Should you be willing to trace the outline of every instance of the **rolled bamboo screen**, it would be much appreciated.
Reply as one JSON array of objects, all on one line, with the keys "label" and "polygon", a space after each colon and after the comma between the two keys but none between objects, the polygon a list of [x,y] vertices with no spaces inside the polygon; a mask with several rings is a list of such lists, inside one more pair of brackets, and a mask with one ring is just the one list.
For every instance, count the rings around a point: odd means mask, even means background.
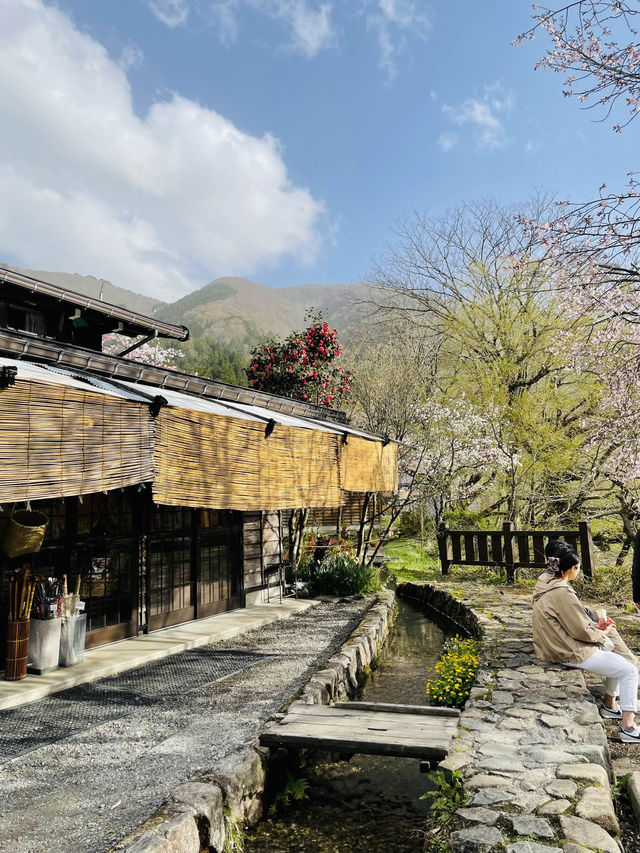
[{"label": "rolled bamboo screen", "polygon": [[0,391],[0,502],[40,499],[87,494],[128,486],[153,479],[153,424],[147,405],[92,391],[86,391],[60,384],[18,379],[13,386]]},{"label": "rolled bamboo screen", "polygon": [[398,487],[398,476],[397,445],[392,442],[383,447],[382,442],[377,442],[350,436],[347,444],[341,445],[340,454],[341,485],[344,490],[355,492],[394,492]]},{"label": "rolled bamboo screen", "polygon": [[153,488],[154,499],[161,504],[243,510],[264,510],[312,506],[339,506],[342,499],[339,478],[338,442],[340,437],[330,433],[278,424],[270,437],[265,438],[265,423],[178,408],[164,408],[156,420],[155,477]]}]

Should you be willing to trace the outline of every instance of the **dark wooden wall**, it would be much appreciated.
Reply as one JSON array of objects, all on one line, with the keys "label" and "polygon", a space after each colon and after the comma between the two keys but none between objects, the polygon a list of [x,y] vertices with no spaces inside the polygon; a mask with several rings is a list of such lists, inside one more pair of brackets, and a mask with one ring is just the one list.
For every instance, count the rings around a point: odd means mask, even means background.
[{"label": "dark wooden wall", "polygon": [[276,510],[271,512],[243,512],[244,588],[248,604],[262,603],[267,600],[265,592],[267,585],[267,576],[270,568],[279,564],[282,558],[281,526],[279,514]]}]

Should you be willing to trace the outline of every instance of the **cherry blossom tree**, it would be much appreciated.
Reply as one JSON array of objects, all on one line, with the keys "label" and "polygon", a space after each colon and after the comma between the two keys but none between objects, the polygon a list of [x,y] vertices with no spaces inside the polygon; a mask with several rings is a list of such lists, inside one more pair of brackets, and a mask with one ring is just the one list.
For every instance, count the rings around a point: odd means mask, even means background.
[{"label": "cherry blossom tree", "polygon": [[[600,120],[617,119],[612,128],[619,133],[634,120],[640,109],[640,42],[638,35],[640,4],[626,0],[579,0],[554,9],[533,5],[534,26],[517,38],[516,44],[541,32],[547,34],[553,44],[535,66],[564,75],[563,95],[575,98],[586,107],[600,110]],[[612,191],[603,183],[592,199],[576,202],[560,201],[556,214],[549,220],[532,220],[531,224],[544,243],[578,268],[589,278],[596,280],[607,297],[619,285],[626,286],[640,282],[637,252],[640,242],[640,183],[634,171],[629,171],[622,187]],[[621,309],[637,316],[637,307],[626,302]]]},{"label": "cherry blossom tree", "polygon": [[[640,265],[637,258],[640,245],[640,183],[634,171],[629,171],[622,187],[613,192],[603,183],[592,199],[581,202],[562,201],[551,218],[521,221],[568,270],[565,298],[571,311],[592,318],[587,348],[603,391],[596,412],[584,422],[590,436],[586,449],[591,461],[592,482],[588,500],[602,503],[601,514],[617,511],[623,523],[623,543],[619,562],[631,545],[640,517],[640,452],[637,439],[640,429],[639,371],[640,323]],[[631,125],[640,108],[640,3],[627,0],[579,0],[554,9],[534,5],[534,26],[516,40],[531,38],[542,31],[551,39],[551,45],[536,67],[550,69],[564,76],[564,94],[595,110],[602,121],[611,120],[618,134]],[[573,352],[577,367],[584,362],[584,352]],[[612,498],[618,509],[610,507]]]},{"label": "cherry blossom tree", "polygon": [[[170,347],[161,347],[156,344],[145,343],[127,355],[129,359],[157,367],[176,370],[175,363],[184,354],[178,348]],[[103,352],[112,355],[118,355],[132,345],[134,341],[130,338],[119,334],[111,333],[103,336],[102,347]]]}]

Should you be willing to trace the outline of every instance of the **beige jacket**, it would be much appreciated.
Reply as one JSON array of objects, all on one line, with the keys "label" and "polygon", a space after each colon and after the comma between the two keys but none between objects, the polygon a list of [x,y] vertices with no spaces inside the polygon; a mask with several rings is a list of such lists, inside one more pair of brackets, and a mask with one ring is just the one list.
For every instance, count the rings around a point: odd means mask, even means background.
[{"label": "beige jacket", "polygon": [[542,660],[563,663],[583,663],[597,650],[602,648],[607,635],[596,626],[585,612],[573,588],[565,581],[560,580],[545,572],[538,579],[533,596],[533,610],[532,619],[534,651],[537,657]]}]

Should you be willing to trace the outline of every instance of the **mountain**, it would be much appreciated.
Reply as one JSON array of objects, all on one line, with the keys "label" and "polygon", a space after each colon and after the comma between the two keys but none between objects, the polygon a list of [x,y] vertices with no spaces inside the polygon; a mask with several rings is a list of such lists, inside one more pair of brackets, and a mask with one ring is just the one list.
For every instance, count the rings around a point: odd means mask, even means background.
[{"label": "mountain", "polygon": [[368,287],[360,284],[342,285],[307,285],[273,288],[239,277],[222,277],[172,303],[161,305],[155,315],[167,321],[185,323],[195,336],[212,337],[219,341],[244,346],[251,345],[269,335],[284,336],[294,328],[302,328],[306,312],[311,308],[322,312],[323,316],[345,339],[361,325],[367,312],[357,301],[365,296]]},{"label": "mountain", "polygon": [[6,264],[0,264],[6,268],[82,294],[108,302],[148,316],[154,316],[157,308],[164,303],[157,300],[114,285],[105,280],[79,274],[26,269]]},{"label": "mountain", "polygon": [[372,288],[364,284],[307,284],[290,287],[269,287],[240,277],[222,277],[170,304],[116,286],[105,280],[77,274],[10,268],[16,271],[165,321],[187,325],[194,339],[209,338],[245,351],[268,336],[285,336],[293,329],[303,327],[305,314],[311,308],[320,312],[331,326],[337,328],[343,343],[348,342],[366,322],[373,308],[358,302],[366,299]]}]

